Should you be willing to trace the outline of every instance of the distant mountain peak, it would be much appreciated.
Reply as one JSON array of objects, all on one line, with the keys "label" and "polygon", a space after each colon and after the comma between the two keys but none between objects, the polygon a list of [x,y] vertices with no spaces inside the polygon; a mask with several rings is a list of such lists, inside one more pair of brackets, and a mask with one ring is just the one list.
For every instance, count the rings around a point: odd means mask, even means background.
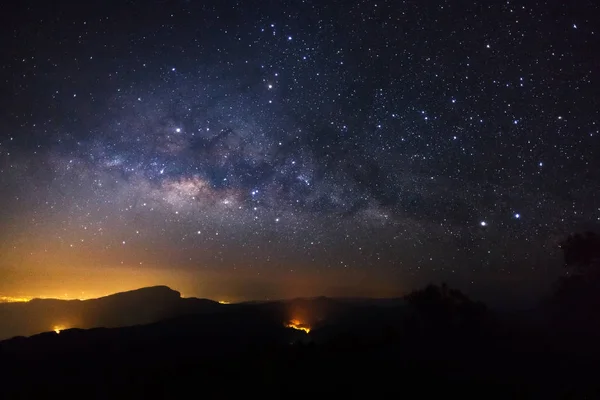
[{"label": "distant mountain peak", "polygon": [[141,287],[143,288],[134,289],[122,292],[118,292],[114,294],[118,294],[131,293],[150,292],[160,293],[158,292],[166,293],[176,293],[180,295],[181,295],[180,292],[173,289],[165,285],[155,285],[157,286]]},{"label": "distant mountain peak", "polygon": [[70,328],[119,327],[146,324],[184,315],[213,311],[220,304],[210,300],[190,298],[182,298],[181,293],[166,286],[160,285],[115,293],[107,296],[85,300],[38,299],[22,303],[4,303],[0,305],[0,319],[3,323],[0,327],[0,341],[14,336],[28,336],[42,332],[51,331],[57,333]]},{"label": "distant mountain peak", "polygon": [[157,286],[145,287],[122,292],[118,292],[104,297],[98,298],[100,299],[104,298],[127,297],[137,297],[176,298],[178,299],[181,298],[181,293],[168,287],[164,285],[159,285]]}]

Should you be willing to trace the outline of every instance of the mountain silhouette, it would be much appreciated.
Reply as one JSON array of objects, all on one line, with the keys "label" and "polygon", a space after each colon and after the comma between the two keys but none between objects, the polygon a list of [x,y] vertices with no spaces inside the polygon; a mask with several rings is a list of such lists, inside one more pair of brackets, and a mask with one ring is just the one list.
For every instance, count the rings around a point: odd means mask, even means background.
[{"label": "mountain silhouette", "polygon": [[[516,324],[447,287],[431,286],[400,299],[345,299],[324,297],[222,305],[211,300],[181,298],[178,292],[163,286],[138,290],[86,301],[36,300],[28,303],[3,305],[2,329],[24,329],[46,331],[29,337],[15,337],[0,342],[0,376],[3,380],[2,398],[65,397],[66,391],[92,398],[172,398],[200,392],[207,397],[231,397],[256,393],[268,398],[311,396],[328,393],[341,397],[379,397],[417,393],[422,397],[497,398],[597,398],[597,377],[600,349],[595,341],[576,340],[584,345],[574,348],[572,337],[558,337],[547,325],[522,321]],[[80,318],[79,324],[99,326],[91,329],[70,328],[57,333],[50,331],[52,324],[60,318]],[[10,320],[5,319],[7,310],[11,310]]]},{"label": "mountain silhouette", "polygon": [[82,300],[34,299],[28,302],[18,303],[0,303],[0,340],[6,339],[17,336],[30,336],[38,333],[50,331],[60,331],[71,328],[81,328],[85,329],[97,327],[112,328],[152,323],[165,319],[187,314],[194,314],[213,311],[219,308],[220,304],[212,300],[192,298],[182,298],[180,293],[165,286],[155,286],[119,293],[96,299]]}]

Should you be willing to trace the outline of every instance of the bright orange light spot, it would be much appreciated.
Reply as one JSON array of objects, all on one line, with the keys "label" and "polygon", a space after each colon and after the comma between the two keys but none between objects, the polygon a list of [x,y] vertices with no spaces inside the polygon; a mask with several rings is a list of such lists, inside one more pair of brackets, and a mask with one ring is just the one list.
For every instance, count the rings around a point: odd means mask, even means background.
[{"label": "bright orange light spot", "polygon": [[302,323],[301,322],[301,321],[297,319],[293,319],[284,325],[286,326],[286,327],[294,329],[303,331],[308,334],[311,330],[310,327]]},{"label": "bright orange light spot", "polygon": [[66,329],[64,325],[56,325],[52,328],[56,334],[60,334],[61,331],[65,329]]},{"label": "bright orange light spot", "polygon": [[220,304],[231,304],[229,303],[231,302],[222,300],[217,302]]}]

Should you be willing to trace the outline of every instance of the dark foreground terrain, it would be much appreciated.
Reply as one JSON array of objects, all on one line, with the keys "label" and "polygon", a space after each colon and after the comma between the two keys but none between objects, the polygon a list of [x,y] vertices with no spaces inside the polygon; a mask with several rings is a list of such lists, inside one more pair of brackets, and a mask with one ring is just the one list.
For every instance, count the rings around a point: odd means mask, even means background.
[{"label": "dark foreground terrain", "polygon": [[[447,294],[447,289],[434,287],[423,291],[403,301],[334,300],[324,298],[283,302],[225,305],[208,312],[180,316],[151,324],[117,328],[75,329],[40,334],[29,338],[19,337],[0,342],[1,398],[230,398],[239,395],[255,398],[316,397],[323,395],[351,398],[401,396],[428,397],[434,395],[488,398],[597,398],[599,364],[596,336],[550,332],[542,325],[516,317],[500,317],[456,293]],[[302,319],[313,327],[309,334],[283,325],[292,318]]]}]

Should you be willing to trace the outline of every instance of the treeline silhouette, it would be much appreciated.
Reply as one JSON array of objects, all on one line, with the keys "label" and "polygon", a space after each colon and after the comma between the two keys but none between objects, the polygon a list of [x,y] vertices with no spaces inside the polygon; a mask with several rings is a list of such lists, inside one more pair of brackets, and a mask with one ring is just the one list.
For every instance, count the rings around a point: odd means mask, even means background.
[{"label": "treeline silhouette", "polygon": [[[362,397],[407,396],[411,397],[496,398],[599,398],[600,346],[599,341],[600,249],[598,236],[592,232],[570,236],[560,244],[565,260],[565,275],[558,282],[551,296],[530,313],[510,314],[495,311],[444,284],[428,286],[397,300],[301,299],[286,302],[250,303],[217,307],[200,315],[191,313],[150,324],[109,329],[69,330],[0,342],[0,362],[3,398],[67,397],[100,398],[151,398],[256,396],[274,398],[309,396]],[[292,317],[302,318],[312,329],[309,334],[283,326]]]}]

